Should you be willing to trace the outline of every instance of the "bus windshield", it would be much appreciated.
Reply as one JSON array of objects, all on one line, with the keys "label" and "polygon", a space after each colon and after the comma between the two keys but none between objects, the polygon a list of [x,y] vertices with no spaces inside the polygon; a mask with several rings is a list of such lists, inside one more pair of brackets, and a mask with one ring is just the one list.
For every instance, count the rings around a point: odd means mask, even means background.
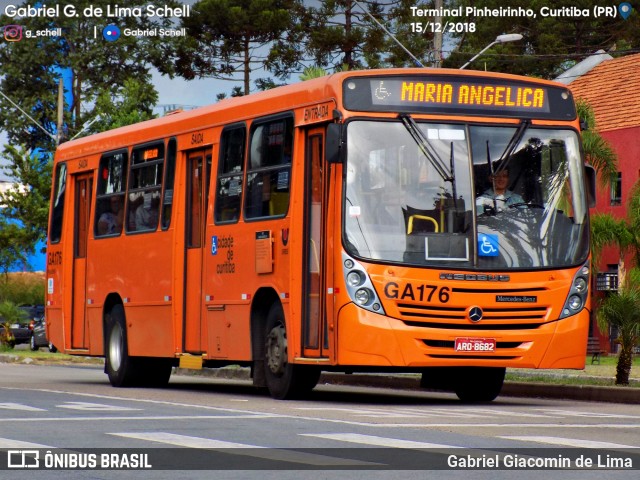
[{"label": "bus windshield", "polygon": [[354,120],[347,125],[347,158],[345,172],[344,220],[344,244],[349,254],[363,259],[412,265],[479,270],[550,268],[576,265],[586,260],[588,253],[588,213],[578,135],[571,129],[532,127],[527,121],[515,126],[431,123],[417,122],[405,116],[396,121]]}]

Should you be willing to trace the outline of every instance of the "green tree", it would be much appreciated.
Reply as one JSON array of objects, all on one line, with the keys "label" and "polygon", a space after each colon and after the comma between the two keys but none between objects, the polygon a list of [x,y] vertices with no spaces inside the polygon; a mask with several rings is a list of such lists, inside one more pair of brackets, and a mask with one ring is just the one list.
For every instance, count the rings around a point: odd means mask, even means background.
[{"label": "green tree", "polygon": [[17,264],[26,264],[28,251],[28,243],[22,237],[23,231],[19,226],[14,223],[10,223],[4,218],[0,216],[0,272],[6,277],[11,268]]},{"label": "green tree", "polygon": [[[116,42],[106,42],[102,37],[105,18],[83,16],[83,10],[90,6],[106,9],[114,3],[108,0],[79,0],[73,3],[79,16],[68,17],[63,15],[54,19],[47,17],[31,17],[20,20],[24,30],[37,30],[61,28],[62,37],[24,38],[21,42],[0,42],[0,63],[3,77],[0,88],[46,129],[51,135],[56,133],[58,82],[63,73],[70,78],[70,101],[65,112],[64,127],[67,138],[74,136],[86,121],[96,117],[96,97],[123,85],[125,80],[133,78],[149,80],[150,69],[155,66],[163,73],[173,74],[174,43],[164,38],[150,36],[138,37],[122,35]],[[11,144],[24,146],[30,152],[38,149],[52,153],[56,142],[12,108],[2,108],[0,112],[0,127],[7,132]],[[154,27],[170,27],[172,19],[143,16],[118,17],[117,22],[120,29],[146,29]],[[174,0],[134,0],[127,3],[126,7],[165,6],[178,6]],[[69,4],[62,0],[47,1],[47,6]],[[16,23],[13,19],[1,15],[2,24]],[[33,4],[25,1],[22,5]]]},{"label": "green tree", "polygon": [[597,171],[601,188],[608,188],[616,177],[618,170],[617,156],[611,145],[601,136],[598,130],[594,110],[585,99],[578,99],[576,103],[578,115],[580,119],[586,122],[589,128],[582,132],[582,144],[587,162],[593,166]]},{"label": "green tree", "polygon": [[122,85],[114,86],[111,91],[103,91],[96,100],[96,110],[99,114],[97,121],[91,125],[91,131],[96,133],[140,122],[154,118],[153,109],[158,100],[158,94],[148,78],[138,79],[129,78],[124,80]]},{"label": "green tree", "polygon": [[297,46],[303,33],[304,21],[304,9],[300,0],[200,0],[193,5],[191,16],[183,19],[183,24],[187,29],[189,34],[182,44],[177,64],[178,73],[185,78],[208,77],[229,80],[236,80],[238,74],[242,76],[243,89],[245,96],[251,92],[251,77],[254,72],[269,69],[284,79],[299,62],[300,52]]},{"label": "green tree", "polygon": [[[143,37],[123,36],[115,42],[106,42],[101,34],[105,24],[105,18],[84,16],[83,10],[89,6],[105,9],[114,3],[108,0],[78,0],[73,3],[79,16],[43,17],[39,16],[19,19],[24,31],[36,31],[55,28],[61,28],[62,37],[25,38],[15,42],[0,42],[0,62],[1,68],[0,89],[34,119],[42,129],[5,102],[0,110],[0,127],[8,136],[8,145],[2,155],[8,163],[7,172],[14,181],[25,188],[28,193],[10,192],[0,200],[8,206],[0,211],[3,224],[15,224],[21,229],[14,234],[26,252],[32,252],[37,241],[45,238],[50,186],[51,157],[56,146],[54,138],[56,133],[58,88],[59,79],[63,74],[69,77],[63,133],[66,138],[71,138],[81,131],[87,121],[96,118],[107,102],[97,100],[118,91],[127,80],[134,79],[148,83],[150,69],[155,66],[162,73],[173,74],[174,42],[160,37]],[[173,19],[143,16],[118,17],[117,21],[119,28],[144,29],[155,27],[169,27]],[[126,7],[179,6],[174,0],[134,0],[127,3]],[[62,0],[47,1],[47,7],[70,4]],[[0,19],[1,25],[14,24],[15,20],[3,15]],[[149,96],[145,94],[139,109],[146,112]],[[26,1],[18,6],[33,5]]]},{"label": "green tree", "polygon": [[[628,19],[592,16],[593,7],[602,4],[596,0],[560,0],[552,3],[547,0],[514,0],[507,3],[501,0],[486,0],[479,2],[472,0],[451,0],[444,2],[450,7],[476,7],[479,15],[466,17],[466,21],[475,23],[476,31],[454,34],[455,49],[445,61],[446,66],[457,68],[493,41],[499,34],[518,33],[524,37],[521,41],[494,46],[481,57],[470,68],[520,74],[545,78],[553,78],[578,62],[599,50],[622,52],[640,47],[640,17],[635,9]],[[535,15],[518,14],[487,17],[480,14],[487,9],[508,8],[514,11],[528,10]],[[553,15],[543,16],[543,6],[552,11],[574,7],[581,11],[588,10],[590,15]],[[459,21],[460,17],[451,17],[450,21]]]},{"label": "green tree", "polygon": [[[352,0],[328,0],[320,3],[319,7],[309,7],[310,25],[308,43],[308,50],[317,65],[326,67],[339,68],[346,66],[350,70],[381,66],[381,54],[385,46],[385,39],[383,30],[375,24],[365,12]],[[383,14],[384,8],[377,2],[362,0],[362,4],[376,19],[384,21]]]},{"label": "green tree", "polygon": [[[389,4],[386,27],[398,40],[405,48],[400,47],[391,37],[385,35],[386,53],[384,65],[394,67],[415,67],[419,66],[405,50],[406,49],[424,65],[438,66],[437,62],[441,60],[442,51],[436,52],[434,43],[437,29],[426,26],[423,18],[414,16],[410,7],[415,7],[421,9],[434,8],[434,1],[398,0]],[[438,32],[443,34],[440,36],[444,38],[444,32]],[[432,17],[429,21],[435,21]]]},{"label": "green tree", "polygon": [[328,74],[329,73],[323,67],[315,65],[316,66],[310,66],[305,68],[302,73],[299,77],[300,81],[305,81],[316,78],[319,78]]},{"label": "green tree", "polygon": [[24,148],[9,144],[0,156],[6,164],[5,169],[8,176],[16,180],[16,184],[10,189],[0,196],[0,204],[4,205],[0,210],[0,246],[2,250],[0,257],[0,267],[5,272],[17,262],[25,263],[27,256],[35,252],[36,244],[45,239],[49,207],[49,199],[51,184],[51,157],[48,153],[41,151],[29,152]]},{"label": "green tree", "polygon": [[423,65],[428,65],[434,62],[433,31],[429,28],[419,30],[413,25],[417,20],[413,15],[410,7],[424,8],[433,7],[432,2],[404,0],[328,0],[307,9],[310,21],[307,43],[307,54],[315,65],[333,70],[393,67],[418,67],[414,57]]},{"label": "green tree", "polygon": [[633,351],[640,338],[640,285],[626,282],[619,289],[617,293],[612,294],[605,298],[599,307],[597,315],[599,327],[602,331],[607,331],[613,326],[618,333],[614,341],[620,345],[620,350],[616,370],[616,378],[615,383],[621,385],[628,385],[633,356]]},{"label": "green tree", "polygon": [[[616,384],[628,384],[633,350],[639,339],[640,327],[640,253],[640,180],[633,187],[628,201],[627,218],[622,219],[616,218],[609,214],[597,214],[591,219],[592,245],[595,259],[599,258],[600,253],[605,246],[615,245],[619,250],[620,256],[618,272],[619,278],[618,291],[607,296],[597,308],[598,324],[602,332],[618,332],[615,340],[620,346],[620,352],[617,365]],[[626,274],[624,257],[629,256],[631,268],[629,274]]]}]

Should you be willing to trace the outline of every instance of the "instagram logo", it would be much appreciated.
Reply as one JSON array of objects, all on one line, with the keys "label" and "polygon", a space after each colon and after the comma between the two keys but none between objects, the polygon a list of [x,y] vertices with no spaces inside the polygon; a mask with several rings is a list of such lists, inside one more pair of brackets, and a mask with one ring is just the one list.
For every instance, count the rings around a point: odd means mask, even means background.
[{"label": "instagram logo", "polygon": [[18,25],[6,25],[4,28],[4,39],[11,42],[20,41],[22,38],[22,26]]}]

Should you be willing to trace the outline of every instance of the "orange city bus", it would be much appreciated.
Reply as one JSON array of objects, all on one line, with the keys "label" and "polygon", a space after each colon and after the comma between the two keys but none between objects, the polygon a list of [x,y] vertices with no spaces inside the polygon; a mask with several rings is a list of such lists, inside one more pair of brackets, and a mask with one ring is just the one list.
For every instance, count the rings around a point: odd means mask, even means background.
[{"label": "orange city bus", "polygon": [[253,382],[276,398],[289,398],[314,389],[321,371],[419,372],[425,387],[451,389],[464,401],[492,401],[501,391],[506,367],[579,369],[584,367],[590,311],[590,285],[588,208],[593,187],[593,170],[584,166],[579,134],[580,126],[571,92],[564,86],[547,81],[494,73],[429,69],[391,69],[339,73],[120,128],[62,144],[55,155],[47,261],[47,324],[50,341],[65,353],[105,357],[105,371],[114,387],[167,384],[173,366],[200,368],[237,364],[251,367]]}]

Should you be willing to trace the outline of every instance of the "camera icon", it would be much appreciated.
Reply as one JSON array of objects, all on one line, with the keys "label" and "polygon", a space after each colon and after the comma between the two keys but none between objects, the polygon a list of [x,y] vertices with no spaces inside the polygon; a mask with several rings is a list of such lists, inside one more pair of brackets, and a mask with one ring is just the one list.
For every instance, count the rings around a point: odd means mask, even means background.
[{"label": "camera icon", "polygon": [[5,25],[3,31],[4,29],[4,39],[7,41],[12,42],[21,41],[23,32],[22,26],[18,25]]}]

